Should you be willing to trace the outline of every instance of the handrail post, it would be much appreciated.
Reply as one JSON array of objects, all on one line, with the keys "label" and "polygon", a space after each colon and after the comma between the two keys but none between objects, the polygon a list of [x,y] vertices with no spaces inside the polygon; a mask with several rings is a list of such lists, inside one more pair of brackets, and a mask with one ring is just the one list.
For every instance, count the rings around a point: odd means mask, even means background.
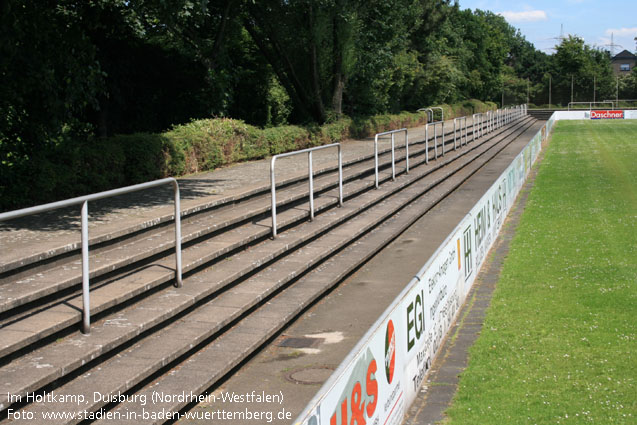
[{"label": "handrail post", "polygon": [[408,135],[408,131],[409,130],[405,129],[405,139],[406,159],[406,174],[409,174],[409,148],[408,146],[409,142]]},{"label": "handrail post", "polygon": [[440,121],[442,122],[441,126],[442,138],[442,156],[446,155],[445,154],[445,138],[444,125],[444,121]]},{"label": "handrail post", "polygon": [[342,145],[338,144],[338,160],[339,188],[339,206],[342,207],[343,205],[343,180],[342,159],[342,155],[341,146]]},{"label": "handrail post", "polygon": [[273,238],[277,238],[277,233],[276,210],[276,201],[275,180],[274,167],[276,159],[276,156],[273,156],[271,160],[270,174],[271,188],[271,201],[272,223],[272,234]]},{"label": "handrail post", "polygon": [[433,124],[434,132],[434,158],[436,161],[438,156],[437,151],[437,130],[436,123]]},{"label": "handrail post", "polygon": [[182,266],[181,243],[181,230],[180,207],[180,192],[178,182],[175,180],[173,180],[174,196],[174,205],[175,213],[174,211],[175,221],[175,246],[176,268],[176,286],[179,288],[183,286],[182,273]]},{"label": "handrail post", "polygon": [[[465,116],[463,121],[464,123],[464,131],[465,141],[464,145],[466,146],[468,143],[468,130],[467,117]],[[462,143],[461,144],[462,146]]]},{"label": "handrail post", "polygon": [[375,158],[375,185],[376,189],[379,189],[379,174],[378,167],[379,169],[378,150],[378,134],[376,134],[375,137],[375,154],[374,152]]},{"label": "handrail post", "polygon": [[428,144],[429,140],[428,133],[429,124],[428,122],[425,126],[425,151],[426,155],[425,162],[427,164],[429,164],[429,153]]},{"label": "handrail post", "polygon": [[483,137],[482,122],[482,113],[480,113],[477,115],[478,125],[478,134],[480,138]]},{"label": "handrail post", "polygon": [[456,121],[457,123],[457,118],[454,118],[453,122],[453,126],[454,142],[454,150],[458,149],[457,148],[456,143],[456,136],[457,128]]},{"label": "handrail post", "polygon": [[89,268],[89,249],[88,226],[88,201],[85,200],[82,204],[81,213],[81,244],[82,266],[82,289],[83,311],[82,317],[83,321],[82,326],[82,333],[86,335],[90,334],[90,303]]},{"label": "handrail post", "polygon": [[392,181],[395,181],[395,133],[391,133],[391,153],[392,173]]},{"label": "handrail post", "polygon": [[312,151],[308,151],[308,172],[309,190],[309,194],[310,216],[310,221],[314,221],[314,210],[313,187],[313,178],[312,155]]}]

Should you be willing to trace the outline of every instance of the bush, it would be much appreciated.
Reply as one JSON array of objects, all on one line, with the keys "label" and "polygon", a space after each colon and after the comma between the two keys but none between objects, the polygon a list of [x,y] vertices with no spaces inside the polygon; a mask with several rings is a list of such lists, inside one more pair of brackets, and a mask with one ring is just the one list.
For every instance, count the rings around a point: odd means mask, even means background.
[{"label": "bush", "polygon": [[[254,160],[285,152],[342,141],[348,137],[365,138],[384,131],[421,125],[426,122],[426,114],[422,112],[402,112],[398,114],[384,114],[358,118],[339,117],[321,126],[316,125],[304,127],[290,125],[259,129],[240,120],[222,118],[195,120],[160,134],[142,133],[119,135],[104,139],[66,135],[29,160],[14,164],[0,164],[0,175],[3,179],[1,205],[3,210],[57,200],[153,180],[160,178],[213,170],[221,166],[248,160]],[[458,104],[442,105],[446,119],[485,111],[497,107],[493,102],[484,103],[473,99]]]},{"label": "bush", "polygon": [[282,126],[278,127],[274,127],[263,130],[263,135],[269,147],[268,152],[270,155],[274,155],[302,148],[308,147],[310,143],[310,133],[304,128],[296,126]]}]

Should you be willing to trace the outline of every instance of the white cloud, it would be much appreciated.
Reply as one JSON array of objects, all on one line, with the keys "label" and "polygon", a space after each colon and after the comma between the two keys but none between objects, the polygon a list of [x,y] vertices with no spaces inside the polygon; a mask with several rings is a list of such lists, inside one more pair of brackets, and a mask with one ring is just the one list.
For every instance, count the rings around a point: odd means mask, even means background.
[{"label": "white cloud", "polygon": [[500,15],[504,17],[507,21],[511,23],[526,22],[530,22],[545,21],[549,19],[546,12],[542,10],[526,10],[528,11],[517,12],[509,11],[499,12]]}]

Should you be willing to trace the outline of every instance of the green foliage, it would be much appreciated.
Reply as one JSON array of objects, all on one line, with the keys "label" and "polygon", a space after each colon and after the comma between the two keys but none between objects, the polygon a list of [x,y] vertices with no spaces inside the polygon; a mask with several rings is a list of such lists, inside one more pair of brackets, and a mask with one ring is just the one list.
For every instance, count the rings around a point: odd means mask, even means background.
[{"label": "green foliage", "polygon": [[[167,175],[201,171],[298,147],[334,142],[350,135],[360,137],[421,122],[422,114],[400,113],[427,105],[456,103],[471,98],[492,102],[522,103],[528,95],[534,103],[548,104],[549,80],[553,74],[553,104],[570,100],[570,75],[574,76],[574,100],[590,100],[594,78],[597,99],[614,97],[616,83],[610,71],[608,54],[590,48],[577,38],[566,39],[551,58],[537,50],[500,16],[478,10],[463,10],[452,0],[291,0],[287,2],[159,0],[44,1],[6,0],[0,3],[0,191],[4,194],[20,180],[32,182],[25,194],[14,193],[17,204],[32,202],[81,191],[76,176],[90,176],[94,165],[93,150],[96,145],[113,164],[91,179],[100,188]],[[637,76],[620,80],[619,98],[637,98]],[[119,166],[138,157],[134,172]],[[455,107],[449,107],[449,116],[463,113]],[[33,169],[42,170],[36,184]],[[264,131],[252,126],[272,128]],[[61,172],[65,177],[50,177]]]},{"label": "green foliage", "polygon": [[310,143],[310,134],[308,130],[304,128],[296,126],[282,126],[280,127],[275,127],[263,129],[263,135],[267,142],[269,148],[268,153],[274,155],[303,148],[309,147]]},{"label": "green foliage", "polygon": [[[354,119],[344,116],[322,126],[312,125],[304,127],[288,125],[261,129],[239,120],[224,118],[194,120],[186,124],[178,125],[163,133],[137,133],[100,139],[67,131],[55,142],[39,152],[28,161],[10,164],[6,162],[0,165],[0,174],[6,184],[0,187],[2,192],[0,209],[6,210],[102,191],[170,176],[176,176],[207,171],[242,161],[254,160],[285,152],[342,141],[350,137],[363,138],[372,136],[376,133],[398,128],[418,126],[426,123],[426,114],[419,112],[402,112]],[[443,105],[446,119],[494,108],[496,104],[470,100],[456,104]],[[36,167],[39,173],[31,173],[32,167]]]}]

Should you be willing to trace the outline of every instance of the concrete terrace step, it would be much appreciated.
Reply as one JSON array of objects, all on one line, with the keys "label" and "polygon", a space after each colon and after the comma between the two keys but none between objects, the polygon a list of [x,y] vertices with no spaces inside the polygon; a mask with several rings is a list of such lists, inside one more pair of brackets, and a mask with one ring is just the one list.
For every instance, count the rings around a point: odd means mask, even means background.
[{"label": "concrete terrace step", "polygon": [[[368,210],[357,219],[345,224],[342,232],[328,233],[285,259],[280,266],[254,276],[236,289],[231,290],[227,299],[218,298],[185,318],[179,329],[187,335],[186,342],[176,340],[173,347],[159,346],[158,340],[171,341],[181,335],[167,328],[147,341],[143,341],[114,359],[103,364],[97,373],[86,374],[58,390],[63,394],[79,394],[89,390],[109,394],[127,390],[135,386],[134,379],[122,385],[123,379],[116,379],[114,385],[104,378],[126,371],[122,378],[136,374],[143,383],[148,362],[139,367],[139,359],[157,358],[154,367],[160,368],[165,360],[182,356],[193,348],[192,342],[204,343],[212,337],[209,327],[219,320],[220,308],[235,308],[244,299],[265,298],[288,280],[301,275],[307,268],[308,263],[319,262],[332,251],[345,248],[316,269],[303,276],[291,286],[265,303],[250,315],[215,339],[206,347],[135,394],[150,397],[154,391],[166,394],[179,394],[183,391],[201,394],[270,338],[314,300],[352,271],[420,217],[441,199],[460,185],[490,158],[486,158],[463,168],[449,171],[426,189],[426,195],[422,197],[422,189],[415,184],[386,200],[386,205]],[[153,409],[177,412],[188,403],[173,401],[169,403],[154,405]],[[142,403],[127,403],[117,406],[115,412],[136,412],[141,416]],[[109,404],[100,400],[89,407],[95,411]],[[488,154],[493,158],[503,146]],[[213,364],[212,373],[201,374],[201,370],[211,370]],[[69,405],[63,408],[72,411],[75,406]],[[351,243],[360,237],[364,238],[358,243]],[[446,177],[458,173],[453,180]],[[38,413],[38,406],[33,406],[34,412]],[[396,206],[388,211],[388,205]]]},{"label": "concrete terrace step", "polygon": [[[5,252],[0,258],[0,275],[12,270],[22,268],[44,260],[50,260],[60,256],[65,256],[80,249],[79,234],[79,208],[52,211],[38,216],[27,217],[14,221],[0,223],[0,229],[10,229],[13,225],[17,228],[32,226],[39,221],[45,220],[51,222],[72,220],[66,225],[74,229],[72,238],[67,234],[60,234],[48,243],[32,243],[28,249],[16,249],[11,252]],[[102,225],[91,228],[89,244],[93,246],[111,241],[173,221],[172,196],[167,194],[165,188],[157,188],[129,195],[124,195],[122,200],[111,200],[115,205],[124,204],[134,204],[137,198],[144,197],[154,200],[157,198],[166,203],[166,207],[162,209],[132,215],[127,221],[109,226]],[[182,199],[182,218],[214,209],[256,196],[267,194],[270,188],[268,171],[264,170],[261,182],[251,182],[245,187],[241,187],[223,194],[203,196],[203,201],[194,200],[190,202]],[[277,175],[277,186],[284,186],[306,180],[307,176],[303,171]],[[344,167],[374,159],[373,144],[370,143],[369,153],[346,156],[343,162]],[[316,176],[335,171],[337,167],[333,164],[337,161],[330,161],[330,165],[316,165],[314,172]],[[389,154],[390,148],[380,148],[380,155]],[[412,138],[411,143],[418,143],[418,139],[424,141],[424,137]],[[180,180],[181,184],[188,185],[189,179]],[[449,124],[445,135],[452,135]],[[15,239],[11,241],[17,246],[21,239]],[[315,153],[315,161],[319,156],[324,153]],[[417,134],[422,131],[411,129]]]},{"label": "concrete terrace step", "polygon": [[[79,210],[75,208],[54,211],[13,221],[0,223],[0,230],[21,229],[36,229],[1,240],[14,245],[15,249],[0,256],[0,274],[37,263],[44,260],[49,260],[75,252],[79,252]],[[133,233],[140,232],[168,223],[174,219],[172,205],[172,196],[167,188],[157,188],[99,202],[98,210],[103,207],[115,208],[117,214],[126,217],[122,220],[115,220],[111,224],[108,219],[97,226],[90,220],[89,245],[94,246],[121,238]],[[267,193],[269,189],[268,170],[263,168],[261,182],[250,181],[246,184],[218,194],[213,190],[199,188],[196,178],[187,178],[179,180],[182,187],[182,217],[186,217]],[[374,159],[373,145],[370,139],[356,142],[370,145],[366,153],[361,153],[360,149],[344,150],[343,166],[347,166]],[[287,185],[304,181],[307,177],[303,169],[277,173],[278,185]],[[314,166],[316,176],[337,170],[331,153],[329,165],[320,161]],[[122,205],[135,205],[138,200],[154,204],[167,204],[160,208],[136,211]],[[410,129],[411,138],[410,144],[424,141],[424,131],[422,127]],[[44,221],[56,224],[46,227],[50,237],[46,240],[38,236],[38,223]],[[447,121],[446,126],[447,145],[453,144],[452,121]],[[388,153],[387,143],[382,143],[380,151],[381,155]],[[208,179],[206,185],[215,186],[216,179]],[[235,180],[237,175],[230,172],[226,179]],[[320,158],[323,152],[316,152],[315,161]],[[93,206],[89,206],[89,214],[93,213]],[[59,233],[60,228],[67,228],[65,232]],[[473,129],[469,128],[469,135],[473,134]],[[25,246],[22,240],[28,240]],[[183,196],[191,192],[191,196]],[[402,143],[397,149],[403,148]],[[56,223],[62,221],[63,225]]]},{"label": "concrete terrace step", "polygon": [[[217,292],[234,280],[249,272],[249,267],[238,271],[235,262],[245,264],[264,264],[293,245],[299,245],[313,236],[326,230],[317,222],[303,224],[304,229],[294,229],[281,235],[280,239],[269,241],[246,252],[237,255],[232,262],[223,262],[213,268],[205,276],[220,276],[213,285],[209,282],[201,283],[198,274],[188,279],[188,284],[179,290],[171,289],[154,294],[146,300],[96,325],[90,338],[76,335],[36,351],[3,367],[0,373],[4,382],[8,382],[7,391],[16,394],[34,390],[107,351],[112,349],[126,340],[191,307],[194,303],[202,300]],[[219,295],[212,304],[230,314],[217,325],[224,326],[228,322],[233,320],[233,314],[238,314],[233,306],[215,304],[231,297],[234,303],[240,298],[235,289],[227,295]],[[33,369],[38,376],[27,377],[20,373],[27,365],[37,363],[40,358],[47,358],[47,365]],[[390,185],[396,186],[392,193],[407,184],[394,182],[383,186],[380,191],[368,192],[367,196],[387,191]],[[330,212],[333,221],[343,221],[347,207]],[[351,209],[364,209],[376,202],[362,200],[358,206],[351,205]],[[248,290],[247,294],[252,303],[258,303],[264,295],[254,297],[254,290]],[[69,357],[68,353],[82,351],[81,359]],[[327,250],[333,250],[334,246],[331,242]],[[301,272],[297,272],[287,279],[292,279]],[[438,171],[445,161],[440,161]],[[448,157],[445,162],[451,162],[452,158]],[[416,179],[412,175],[409,180]],[[389,196],[386,192],[383,197]]]},{"label": "concrete terrace step", "polygon": [[[81,258],[75,257],[62,264],[47,270],[46,274],[38,270],[34,274],[20,277],[16,280],[7,277],[0,282],[0,313],[81,283]],[[145,233],[141,236],[106,249],[91,250],[90,261],[91,267],[90,276],[92,280],[100,276],[160,254],[169,255],[174,251],[174,228],[170,226]],[[236,205],[231,205],[208,214],[191,217],[182,222],[182,245],[196,240],[231,228],[240,223],[255,219],[270,211],[270,204],[265,195],[256,199],[252,199]],[[277,206],[282,209],[297,201],[307,199],[307,186],[299,184],[279,191]],[[328,179],[326,175],[315,179],[315,191],[319,193],[335,186],[334,178]],[[360,167],[344,171],[344,180],[350,181],[370,171]],[[354,192],[347,195],[354,196]]]},{"label": "concrete terrace step", "polygon": [[[81,283],[81,260],[78,255],[48,269],[43,273],[38,268],[31,274],[22,274],[16,277],[10,276],[0,280],[0,313],[34,301]],[[90,276],[91,280],[120,268],[125,267],[158,255],[170,255],[174,249],[174,229],[171,225],[157,229],[152,228],[142,234],[113,246],[91,250],[90,261]],[[206,214],[199,214],[185,218],[182,223],[182,243],[186,244],[214,233],[222,231],[240,223],[251,220],[270,212],[269,191],[268,194],[233,204],[227,205]],[[306,200],[309,194],[306,183],[288,183],[290,186],[279,189],[277,207],[281,209]],[[358,161],[344,170],[343,175],[345,183],[363,178],[373,172],[371,159]],[[330,169],[317,176],[314,185],[317,194],[335,187],[337,183],[335,173]],[[424,154],[423,142],[413,142],[411,158]],[[380,169],[384,169],[390,166],[387,153],[384,162],[381,157]],[[352,192],[346,196],[355,196]],[[398,162],[405,159],[398,157]]]},{"label": "concrete terrace step", "polygon": [[[32,275],[21,276],[12,281],[12,277],[0,280],[0,313],[46,297],[50,301],[50,295],[81,283],[81,260],[77,256],[63,263],[49,269],[44,273],[37,269]],[[118,269],[132,265],[158,255],[171,255],[174,249],[174,230],[170,227],[157,229],[123,242],[114,246],[101,249],[93,249],[90,260],[91,266],[90,277],[94,286],[94,279]],[[182,242],[186,244],[211,234],[225,230],[239,223],[254,219],[270,211],[270,204],[266,195],[257,198],[224,207],[206,215],[198,215],[185,219],[182,225]],[[297,201],[303,202],[309,195],[306,184],[298,183],[280,190],[278,206],[285,207]],[[345,183],[368,176],[373,171],[365,165],[372,160],[361,160],[344,170],[344,179]],[[326,171],[315,179],[316,194],[336,186],[334,173]],[[414,142],[412,146],[411,159],[416,158],[426,152],[422,142]],[[381,169],[389,167],[391,163],[387,160],[380,163]],[[324,205],[318,204],[317,209],[326,208],[336,204]],[[368,184],[358,190],[368,190]],[[350,191],[345,197],[356,195]],[[258,237],[265,237],[266,233],[262,232]],[[167,263],[162,265],[169,268],[171,264]],[[299,214],[298,220],[305,218]],[[398,158],[397,163],[405,159]],[[259,225],[268,225],[262,221]],[[228,251],[222,250],[220,255]]]},{"label": "concrete terrace step", "polygon": [[[0,344],[0,356],[5,356],[48,336],[81,322],[82,297],[76,294],[47,308],[4,323],[2,330],[5,337]],[[122,276],[112,278],[110,282],[91,291],[91,314],[95,315],[138,296],[160,285],[166,284],[174,279],[173,262],[172,257],[165,257],[158,261],[140,266],[135,270],[124,272]],[[184,249],[182,259],[184,272],[188,272],[248,243],[269,236],[269,226],[265,223],[256,223],[256,225],[249,224],[233,229],[227,233]],[[281,213],[279,221],[282,227],[307,216],[306,212],[292,209]],[[335,204],[335,197],[326,196],[317,200],[317,206],[320,210],[322,201]],[[368,182],[364,185],[368,188],[372,186],[372,182]],[[362,189],[354,192],[360,193]]]}]

